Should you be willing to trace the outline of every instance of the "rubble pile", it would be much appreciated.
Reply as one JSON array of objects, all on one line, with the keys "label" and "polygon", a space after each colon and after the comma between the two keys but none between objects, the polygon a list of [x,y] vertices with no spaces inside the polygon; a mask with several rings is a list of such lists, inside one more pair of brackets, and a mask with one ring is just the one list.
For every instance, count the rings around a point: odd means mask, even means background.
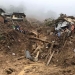
[{"label": "rubble pile", "polygon": [[[75,18],[71,16],[67,16],[63,14],[61,14],[59,18],[53,21],[51,21],[51,24],[54,24],[50,26],[49,25],[47,26],[42,25],[40,27],[39,24],[41,24],[40,22],[38,25],[38,21],[37,24],[33,25],[31,24],[33,23],[26,21],[28,20],[22,21],[9,21],[5,23],[0,23],[0,52],[7,56],[7,54],[9,58],[12,58],[14,55],[14,59],[17,58],[19,59],[17,61],[21,60],[21,56],[22,58],[23,56],[24,60],[29,59],[31,63],[32,62],[34,62],[35,63],[39,61],[43,62],[47,65],[45,66],[50,66],[50,64],[52,65],[59,66],[67,68],[68,67],[75,66],[75,44],[74,46],[75,41],[74,38],[75,40],[74,28],[75,24],[74,20]],[[58,72],[62,75],[63,75],[65,74],[61,72],[63,71]],[[51,74],[55,75],[58,73],[53,73]],[[43,74],[43,75],[47,75],[48,73],[47,74]],[[72,31],[71,29],[72,26]],[[23,64],[25,64],[24,62]]]}]

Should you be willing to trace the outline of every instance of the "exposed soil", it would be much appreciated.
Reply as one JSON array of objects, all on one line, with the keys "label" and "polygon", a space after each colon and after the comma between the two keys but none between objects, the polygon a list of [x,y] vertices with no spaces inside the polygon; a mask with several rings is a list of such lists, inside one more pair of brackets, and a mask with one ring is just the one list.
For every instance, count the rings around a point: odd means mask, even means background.
[{"label": "exposed soil", "polygon": [[[12,28],[13,23],[11,22],[5,23],[7,24],[0,24],[0,75],[75,75],[75,50],[74,52],[75,46],[75,36],[68,38],[67,37],[67,42],[65,39],[65,41],[61,40],[61,41],[54,35],[50,35],[51,30],[49,33],[48,29],[49,31],[51,28],[47,26],[38,26],[34,25],[32,26],[28,21],[26,22],[15,22],[15,24],[17,24],[23,28],[23,30],[24,30],[28,31],[24,34],[18,31],[17,31]],[[31,34],[32,29],[33,30],[35,31],[37,30],[40,39],[45,40],[50,42],[55,41],[60,44],[55,46],[54,46],[52,50],[55,50],[55,53],[51,61],[51,62],[47,67],[46,62],[45,60],[48,52],[48,50],[44,47],[42,50],[42,51],[39,56],[39,60],[38,62],[34,62],[30,60],[25,58],[24,56],[25,56],[25,50],[29,50],[31,54],[32,54],[34,50],[33,50],[32,46],[34,43],[38,43],[36,44],[41,45],[41,42],[37,40],[31,40],[30,38],[36,37],[35,35]],[[66,42],[65,46],[63,46],[65,42],[66,41]],[[20,57],[24,57],[24,58],[19,59]],[[48,31],[48,34],[47,32]]]}]

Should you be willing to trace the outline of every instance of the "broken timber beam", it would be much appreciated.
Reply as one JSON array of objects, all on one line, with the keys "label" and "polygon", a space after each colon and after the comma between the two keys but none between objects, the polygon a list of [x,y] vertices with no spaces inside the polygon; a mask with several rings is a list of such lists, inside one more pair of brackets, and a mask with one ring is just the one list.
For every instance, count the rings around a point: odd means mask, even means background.
[{"label": "broken timber beam", "polygon": [[[44,40],[34,37],[32,38],[31,36],[29,39],[36,40],[47,43],[51,43],[50,44],[53,42],[45,41]],[[58,43],[54,43],[56,45],[60,45]]]},{"label": "broken timber beam", "polygon": [[48,62],[47,63],[47,67],[51,61],[52,58],[55,52],[54,50],[49,58]]},{"label": "broken timber beam", "polygon": [[64,43],[63,48],[64,48],[67,42],[67,39]]},{"label": "broken timber beam", "polygon": [[54,42],[52,42],[50,49],[49,49],[47,57],[46,58],[46,62],[49,56],[50,54],[51,56],[51,52],[53,48],[54,44]]},{"label": "broken timber beam", "polygon": [[32,54],[33,54],[35,53],[43,47],[39,46],[38,46]]},{"label": "broken timber beam", "polygon": [[33,61],[37,62],[35,61],[38,61],[38,57],[39,57],[40,52],[39,50],[33,60]]},{"label": "broken timber beam", "polygon": [[38,58],[40,51],[38,51],[36,57],[34,58]]}]

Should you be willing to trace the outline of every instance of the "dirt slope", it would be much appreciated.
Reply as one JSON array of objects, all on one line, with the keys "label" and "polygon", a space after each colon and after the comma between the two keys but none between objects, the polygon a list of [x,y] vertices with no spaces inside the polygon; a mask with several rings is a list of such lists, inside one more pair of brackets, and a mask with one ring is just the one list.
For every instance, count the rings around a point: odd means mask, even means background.
[{"label": "dirt slope", "polygon": [[[28,22],[15,22],[16,26],[17,24],[23,28],[23,30],[29,31],[25,34],[21,33],[18,31],[13,30],[12,25],[14,24],[11,22],[9,22],[5,24],[0,24],[0,75],[42,75],[40,74],[45,75],[74,75],[75,73],[75,51],[74,53],[75,45],[75,36],[72,38],[68,38],[65,46],[63,48],[62,41],[59,41],[56,36],[48,34],[47,31],[48,29],[49,31],[49,27],[39,26],[41,27],[37,26],[30,26],[32,25]],[[45,47],[44,49],[43,47],[43,51],[40,55],[39,60],[38,62],[34,62],[29,60],[25,58],[18,60],[21,56],[25,56],[25,51],[26,49],[30,51],[31,53],[33,52],[32,48],[32,44],[36,42],[36,44],[37,42],[39,46],[40,44],[40,42],[38,41],[29,39],[30,37],[34,37],[35,36],[30,33],[33,29],[35,32],[36,28],[39,34],[39,36],[43,41],[43,39],[49,41],[49,42],[54,41],[56,41],[60,44],[59,45],[54,47],[52,50],[55,50],[55,53],[49,66],[46,65],[45,59],[46,59],[45,57],[41,58],[42,54],[46,54],[46,56],[48,52]]]}]

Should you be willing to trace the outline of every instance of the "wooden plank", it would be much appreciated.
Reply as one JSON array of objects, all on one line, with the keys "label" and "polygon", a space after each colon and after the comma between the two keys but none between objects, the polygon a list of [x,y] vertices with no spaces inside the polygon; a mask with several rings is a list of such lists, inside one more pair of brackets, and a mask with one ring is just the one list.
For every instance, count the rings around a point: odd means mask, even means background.
[{"label": "wooden plank", "polygon": [[[42,40],[42,39],[34,37],[30,37],[29,39],[36,40],[47,43],[50,43],[51,45],[52,42]],[[58,43],[54,43],[56,45],[60,45]]]},{"label": "wooden plank", "polygon": [[34,58],[38,58],[40,51],[38,51],[36,57]]},{"label": "wooden plank", "polygon": [[49,58],[48,62],[47,63],[47,67],[51,61],[52,58],[55,52],[54,50],[53,52]]},{"label": "wooden plank", "polygon": [[39,50],[33,60],[33,61],[37,62],[35,61],[38,61],[38,57],[39,57],[40,52]]},{"label": "wooden plank", "polygon": [[34,51],[32,54],[32,55],[36,53],[36,52],[42,48],[44,48],[42,46],[38,46]]},{"label": "wooden plank", "polygon": [[63,48],[64,48],[67,42],[67,40],[66,40],[63,46]]},{"label": "wooden plank", "polygon": [[46,58],[46,62],[49,56],[50,54],[51,56],[51,52],[53,48],[54,44],[54,42],[52,42],[50,49],[49,49],[47,57]]}]

